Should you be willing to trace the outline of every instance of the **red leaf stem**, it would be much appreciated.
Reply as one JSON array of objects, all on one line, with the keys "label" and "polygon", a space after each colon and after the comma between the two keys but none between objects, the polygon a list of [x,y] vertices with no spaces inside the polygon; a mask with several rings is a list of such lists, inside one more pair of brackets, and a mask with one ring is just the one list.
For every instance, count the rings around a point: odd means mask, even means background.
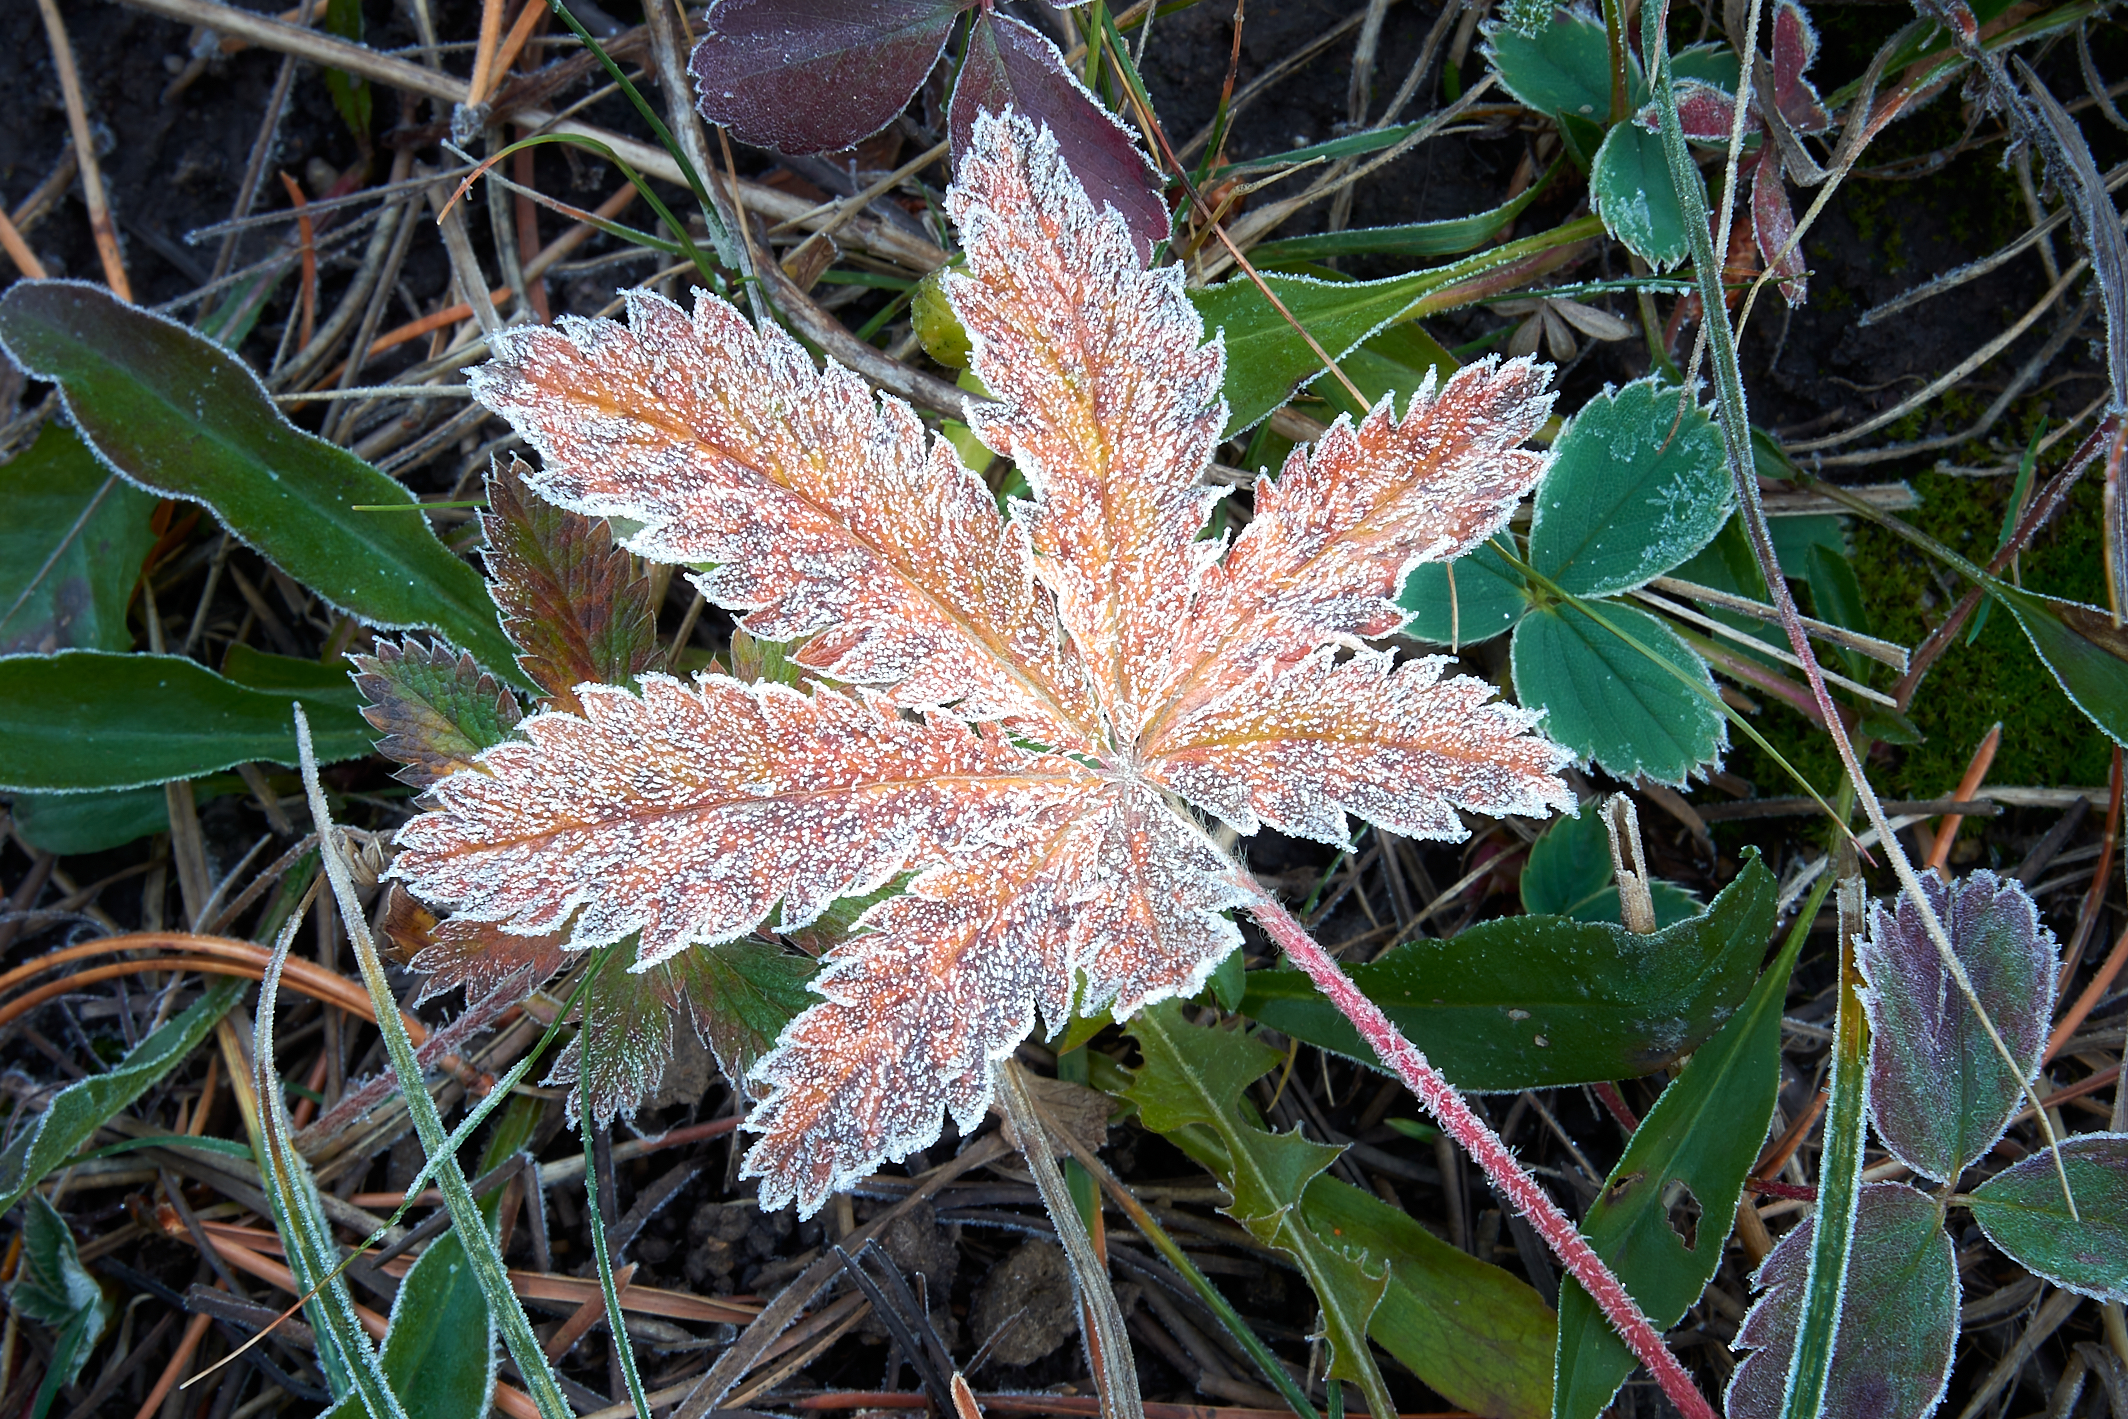
[{"label": "red leaf stem", "polygon": [[1351,980],[1280,902],[1244,873],[1238,883],[1248,895],[1250,911],[1282,950],[1311,978],[1322,994],[1350,1020],[1363,1038],[1481,1168],[1492,1182],[1534,1226],[1564,1266],[1590,1295],[1686,1419],[1716,1419],[1716,1414],[1648,1318],[1600,1256],[1497,1135],[1423,1055]]}]

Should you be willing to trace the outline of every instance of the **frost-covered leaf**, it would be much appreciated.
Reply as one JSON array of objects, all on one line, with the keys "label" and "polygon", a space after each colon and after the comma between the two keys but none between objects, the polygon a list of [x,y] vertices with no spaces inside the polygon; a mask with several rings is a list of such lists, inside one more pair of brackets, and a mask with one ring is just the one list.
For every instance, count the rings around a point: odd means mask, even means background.
[{"label": "frost-covered leaf", "polygon": [[[1921,1419],[1935,1410],[1947,1384],[1957,1332],[1960,1290],[1950,1239],[1942,1228],[1942,1213],[1933,1199],[1902,1183],[1879,1182],[1863,1187],[1857,1208],[1849,1275],[1823,1408],[1824,1419]],[[1753,1350],[1733,1375],[1724,1401],[1728,1419],[1773,1419],[1782,1412],[1794,1344],[1798,1307],[1809,1264],[1815,1221],[1809,1218],[1782,1237],[1753,1279],[1764,1292],[1739,1327],[1736,1345]]]},{"label": "frost-covered leaf", "polygon": [[769,1052],[789,1022],[815,1002],[808,985],[818,969],[813,961],[765,942],[745,938],[712,950],[686,951],[665,964],[677,999],[685,1006],[700,1037],[710,1046],[725,1074],[735,1082],[745,1080],[761,1057]]},{"label": "frost-covered leaf", "polygon": [[690,59],[701,112],[745,143],[788,153],[815,153],[846,147],[882,129],[907,105],[937,61],[965,0],[719,0],[707,10],[705,30]]},{"label": "frost-covered leaf", "polygon": [[1537,490],[1529,539],[1530,565],[1569,592],[1585,596],[1609,595],[1635,588],[1681,564],[1708,544],[1729,516],[1730,496],[1720,434],[1695,396],[1652,375],[1594,397],[1568,424],[1554,444],[1555,460]]},{"label": "frost-covered leaf", "polygon": [[1235,543],[1200,536],[1220,493],[1199,483],[1223,429],[1223,361],[1173,267],[1152,270],[1126,217],[1089,199],[1054,136],[1019,115],[976,120],[948,200],[968,261],[942,284],[971,340],[971,371],[1001,402],[975,417],[975,433],[1019,465],[1033,496],[1005,507],[906,407],[707,295],[692,313],[638,293],[629,327],[587,321],[507,334],[474,386],[543,456],[530,488],[573,512],[614,518],[637,555],[702,566],[697,585],[762,641],[794,641],[800,688],[708,676],[583,690],[581,714],[543,713],[434,791],[435,809],[404,828],[396,871],[430,906],[516,933],[566,932],[565,950],[607,945],[640,932],[636,969],[690,960],[761,925],[801,931],[837,902],[907,885],[871,903],[824,959],[811,1004],[754,1072],[770,1093],[748,1125],[763,1135],[745,1165],[767,1207],[794,1198],[809,1212],[832,1190],[936,1138],[948,1113],[970,1127],[989,1104],[992,1066],[1035,1028],[1090,1014],[1196,994],[1236,941],[1237,869],[1171,794],[1252,831],[1259,823],[1342,842],[1350,812],[1413,836],[1462,837],[1459,810],[1540,814],[1567,803],[1557,751],[1479,681],[1442,679],[1440,662],[1339,651],[1399,626],[1393,596],[1414,564],[1464,551],[1500,528],[1544,463],[1520,446],[1547,415],[1546,373],[1526,361],[1487,362],[1340,426],[1257,490],[1254,520]]},{"label": "frost-covered leaf", "polygon": [[558,972],[565,962],[560,931],[531,936],[510,934],[494,924],[457,916],[441,921],[396,883],[390,890],[381,929],[403,962],[425,978],[415,1004],[463,987],[468,1005],[505,990],[505,1001],[520,999]]},{"label": "frost-covered leaf", "polygon": [[126,612],[144,560],[156,540],[149,524],[156,500],[103,467],[69,426],[57,419],[46,422],[32,445],[0,468],[0,501],[9,511],[0,531],[0,653],[41,653],[72,647],[119,651],[133,648]]},{"label": "frost-covered leaf", "polygon": [[506,632],[521,651],[517,663],[546,693],[546,708],[577,710],[574,687],[584,682],[629,685],[638,675],[664,666],[646,581],[627,552],[615,546],[606,523],[557,506],[528,491],[522,479],[530,470],[514,455],[506,465],[498,461],[487,481],[489,511],[481,516],[489,581]]},{"label": "frost-covered leaf", "polygon": [[1807,290],[1807,274],[1800,246],[1789,248],[1797,227],[1777,150],[1770,143],[1763,148],[1753,172],[1751,202],[1754,239],[1763,261],[1778,272],[1780,291],[1790,306],[1803,304]]},{"label": "frost-covered leaf", "polygon": [[1526,616],[1516,626],[1510,652],[1516,690],[1523,703],[1546,711],[1545,730],[1553,739],[1624,781],[1643,773],[1662,783],[1679,784],[1720,753],[1727,743],[1726,721],[1711,702],[1714,686],[1705,662],[1658,619],[1634,606],[1602,600],[1593,613],[1564,602]]},{"label": "frost-covered leaf", "polygon": [[478,753],[506,739],[522,715],[514,695],[464,653],[455,655],[440,643],[424,644],[411,637],[401,645],[379,640],[375,656],[354,656],[356,684],[368,702],[361,713],[382,736],[376,750],[404,766],[394,776],[417,788],[425,788],[451,773],[474,767]]},{"label": "frost-covered leaf", "polygon": [[1773,83],[1778,110],[1798,133],[1813,134],[1828,131],[1834,124],[1806,75],[1816,56],[1819,36],[1799,0],[1781,0],[1772,13],[1772,37]]},{"label": "frost-covered leaf", "polygon": [[985,5],[974,22],[949,107],[949,128],[957,171],[971,148],[978,115],[1014,111],[1055,133],[1065,160],[1097,208],[1105,203],[1118,210],[1145,251],[1170,236],[1171,218],[1158,176],[1126,128],[1071,74],[1053,42],[1025,23],[998,15]]},{"label": "frost-covered leaf", "polygon": [[1988,1180],[1967,1199],[1975,1220],[1998,1247],[2027,1269],[2068,1290],[2110,1301],[2128,1301],[2128,1134],[2083,1134],[2061,1140],[2062,1163],[2077,1203],[2078,1217],[2069,1216],[2052,1154],[2042,1149]]},{"label": "frost-covered leaf", "polygon": [[[1531,847],[1519,886],[1525,912],[1534,915],[1557,915],[1594,923],[1618,923],[1621,919],[1617,882],[1601,812],[1594,805],[1585,805],[1579,816],[1557,819]],[[1669,927],[1706,909],[1689,890],[1659,878],[1650,885],[1658,927]]]},{"label": "frost-covered leaf", "polygon": [[[1661,272],[1677,265],[1690,254],[1690,236],[1682,205],[1672,184],[1660,139],[1636,123],[1622,122],[1610,128],[1595,156],[1590,171],[1591,199],[1607,230],[1633,252]],[[1702,181],[1695,168],[1690,180]]]},{"label": "frost-covered leaf", "polygon": [[[1586,6],[1559,6],[1550,13],[1549,23],[1538,26],[1528,23],[1488,26],[1484,51],[1508,92],[1526,106],[1542,115],[1566,114],[1600,123],[1607,121],[1611,104],[1609,43],[1603,19]],[[1629,102],[1634,109],[1646,100],[1646,86],[1638,56],[1629,55]]]},{"label": "frost-covered leaf", "polygon": [[42,1383],[25,1411],[26,1419],[44,1419],[62,1387],[74,1383],[111,1318],[113,1305],[82,1264],[69,1226],[41,1193],[30,1193],[23,1229],[20,1268],[8,1294],[9,1305],[18,1314],[40,1322],[55,1332]]},{"label": "frost-covered leaf", "polygon": [[1893,911],[1877,904],[1857,960],[1870,986],[1864,997],[1871,1023],[1870,1108],[1878,1132],[1893,1154],[1923,1176],[1952,1182],[2000,1138],[2038,1067],[2052,1007],[2058,953],[2053,933],[2039,922],[2035,905],[2020,882],[1980,869],[1946,889],[1932,873],[1919,879],[1978,997],[2019,1066],[2016,1073],[2005,1065],[1926,932],[1919,906],[1903,893]]}]

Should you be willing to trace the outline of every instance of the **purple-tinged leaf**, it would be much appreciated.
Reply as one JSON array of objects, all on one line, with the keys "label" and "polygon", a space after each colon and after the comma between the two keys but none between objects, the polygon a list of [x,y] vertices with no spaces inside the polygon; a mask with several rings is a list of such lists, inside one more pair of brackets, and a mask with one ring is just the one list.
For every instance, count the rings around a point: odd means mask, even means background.
[{"label": "purple-tinged leaf", "polygon": [[425,978],[415,1004],[463,987],[468,1005],[503,991],[503,1003],[516,1003],[558,972],[564,962],[561,932],[530,936],[508,934],[499,926],[456,917],[441,921],[396,884],[392,885],[381,930],[407,965]]},{"label": "purple-tinged leaf", "polygon": [[745,143],[786,153],[815,153],[846,147],[883,129],[908,103],[937,62],[955,20],[970,0],[719,0],[707,10],[707,29],[691,58],[700,111]]},{"label": "purple-tinged leaf", "polygon": [[1820,133],[1832,128],[1832,120],[1820,101],[1816,89],[1804,75],[1816,58],[1818,39],[1815,29],[1798,0],[1781,0],[1774,12],[1772,54],[1775,98],[1783,117],[1799,133]]},{"label": "purple-tinged leaf", "polygon": [[1968,1200],[1976,1221],[1996,1245],[2028,1270],[2065,1289],[2106,1301],[2128,1301],[2128,1133],[2078,1135],[2061,1141],[2062,1165],[2077,1203],[2078,1218],[2069,1216],[2051,1153],[2037,1152],[1979,1186]]},{"label": "purple-tinged leaf", "polygon": [[1872,1117],[1889,1151],[1917,1172],[1939,1181],[1953,1181],[2001,1137],[2028,1081],[2038,1068],[2054,994],[2057,947],[2021,884],[1983,869],[1947,889],[1931,874],[1920,879],[1978,996],[2019,1066],[2016,1074],[2006,1067],[1968,1001],[1951,979],[1913,901],[1902,895],[1894,911],[1873,907],[1870,934],[1860,947],[1860,963],[1870,987],[1865,996],[1872,1027],[1870,1095]]},{"label": "purple-tinged leaf", "polygon": [[[1948,1378],[1958,1326],[1959,1286],[1950,1241],[1942,1227],[1942,1211],[1930,1197],[1902,1183],[1876,1183],[1864,1187],[1857,1207],[1849,1275],[1821,1417],[1825,1419],[1919,1419],[1936,1409]],[[1724,1403],[1728,1419],[1771,1419],[1782,1414],[1793,1356],[1798,1306],[1806,1284],[1815,1230],[1814,1217],[1784,1235],[1753,1279],[1764,1293],[1743,1320],[1735,1344],[1752,1351],[1733,1375]]]},{"label": "purple-tinged leaf", "polygon": [[637,675],[664,668],[647,583],[629,553],[615,545],[606,521],[564,509],[530,492],[523,480],[529,468],[514,456],[507,465],[498,463],[487,481],[490,510],[482,516],[490,591],[501,614],[504,631],[520,649],[519,666],[546,692],[545,707],[580,713],[575,687],[585,682],[631,685]]},{"label": "purple-tinged leaf", "polygon": [[[1727,143],[1733,127],[1736,101],[1732,94],[1712,84],[1697,80],[1682,80],[1675,85],[1679,118],[1688,140],[1704,143]],[[1637,121],[1651,132],[1658,129],[1658,106],[1650,104],[1637,115]],[[1747,136],[1759,132],[1761,127],[1755,110],[1747,112],[1744,130]]]},{"label": "purple-tinged leaf", "polygon": [[1066,164],[1097,208],[1104,204],[1116,209],[1140,246],[1140,258],[1171,234],[1171,217],[1161,194],[1161,182],[1131,133],[1070,73],[1053,43],[1026,25],[985,12],[976,21],[949,108],[949,126],[956,172],[969,148],[978,114],[1015,111],[1052,130]]},{"label": "purple-tinged leaf", "polygon": [[1763,261],[1778,273],[1780,291],[1790,306],[1803,304],[1807,288],[1806,271],[1800,246],[1784,251],[1797,229],[1792,207],[1786,190],[1782,164],[1777,149],[1770,143],[1763,145],[1753,175],[1751,202],[1754,237]]},{"label": "purple-tinged leaf", "polygon": [[466,654],[455,655],[440,642],[426,646],[411,637],[403,645],[379,640],[374,656],[354,656],[354,682],[369,702],[361,713],[382,736],[376,750],[404,766],[394,776],[417,789],[425,789],[455,771],[477,767],[473,760],[481,751],[508,738],[522,714],[513,695]]}]

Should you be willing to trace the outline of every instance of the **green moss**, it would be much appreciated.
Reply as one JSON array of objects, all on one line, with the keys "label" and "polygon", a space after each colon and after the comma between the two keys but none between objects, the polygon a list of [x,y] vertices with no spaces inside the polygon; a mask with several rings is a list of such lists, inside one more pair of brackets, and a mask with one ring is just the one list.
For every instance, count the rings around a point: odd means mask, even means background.
[{"label": "green moss", "polygon": [[[2096,785],[2106,782],[2111,744],[2068,700],[2039,661],[2013,619],[1996,609],[1974,645],[1961,638],[1932,668],[1912,706],[1911,717],[1927,738],[1922,744],[1895,749],[1872,765],[1872,782],[1889,797],[1939,797],[1954,789],[1976,745],[1997,720],[2005,730],[1990,780],[2003,784]],[[1911,647],[1919,644],[1948,611],[1962,584],[1946,572],[1940,584],[1927,559],[1885,530],[1863,522],[1855,528],[1855,567],[1878,634]],[[2071,503],[2021,560],[2024,585],[2054,595],[2103,605],[2100,488],[2089,478],[2072,495]],[[1959,478],[1926,472],[1913,479],[1924,505],[1906,516],[1917,526],[1978,561],[1993,551],[2000,528],[2008,480]],[[1753,724],[1821,791],[1830,792],[1839,782],[1840,766],[1828,738],[1802,715],[1771,702]],[[1729,768],[1754,781],[1763,795],[1794,792],[1787,775],[1757,746],[1741,742],[1729,756]],[[1873,683],[1885,689],[1893,677],[1881,670]]]}]

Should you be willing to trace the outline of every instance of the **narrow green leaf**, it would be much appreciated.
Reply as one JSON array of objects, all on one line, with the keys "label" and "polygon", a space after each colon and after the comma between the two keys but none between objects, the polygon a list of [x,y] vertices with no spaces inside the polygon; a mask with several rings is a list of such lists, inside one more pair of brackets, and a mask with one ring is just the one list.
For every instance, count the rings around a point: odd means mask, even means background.
[{"label": "narrow green leaf", "polygon": [[1137,1105],[1146,1127],[1165,1135],[1216,1176],[1234,1200],[1222,1209],[1260,1241],[1293,1256],[1321,1307],[1321,1323],[1330,1354],[1325,1374],[1357,1383],[1374,1415],[1397,1413],[1367,1343],[1368,1326],[1388,1286],[1387,1268],[1378,1260],[1370,1261],[1338,1239],[1319,1236],[1297,1211],[1304,1190],[1342,1153],[1342,1148],[1315,1143],[1299,1134],[1266,1132],[1242,1097],[1244,1088],[1282,1060],[1282,1053],[1243,1033],[1211,1030],[1186,1023],[1176,1002],[1168,1001],[1137,1013],[1126,1026],[1144,1056],[1122,1097]]},{"label": "narrow green leaf", "polygon": [[[479,1419],[488,1412],[493,1393],[497,1355],[495,1324],[455,1229],[430,1243],[400,1281],[378,1357],[381,1368],[408,1419]],[[359,1395],[351,1394],[329,1411],[325,1419],[361,1419],[365,1412]]]},{"label": "narrow green leaf", "polygon": [[2116,743],[2128,745],[2128,663],[2117,648],[2128,648],[2128,640],[2102,609],[2026,591],[1990,577],[1982,584],[2015,617],[2039,657],[2073,704]]},{"label": "narrow green leaf", "polygon": [[[1673,1325],[1700,1295],[1718,1267],[1747,1173],[1764,1141],[1779,1086],[1779,1025],[1790,971],[1807,932],[1796,931],[1733,1016],[1691,1058],[1642,1122],[1582,1222],[1582,1231],[1659,1329]],[[1595,1419],[1633,1368],[1635,1360],[1588,1294],[1570,1276],[1562,1282],[1554,1412],[1558,1419]],[[1678,1232],[1671,1215],[1688,1194],[1699,1210],[1689,1241]],[[1754,938],[1761,946],[1773,924],[1770,902]]]},{"label": "narrow green leaf", "polygon": [[125,788],[192,778],[252,761],[293,762],[297,755],[289,717],[291,702],[318,700],[318,751],[328,762],[361,757],[371,751],[368,728],[338,692],[324,696],[251,688],[182,657],[75,650],[44,656],[0,656],[0,788],[64,791]]},{"label": "narrow green leaf", "polygon": [[[1682,784],[1694,770],[1714,759],[1727,744],[1726,723],[1711,701],[1715,689],[1706,664],[1665,625],[1639,608],[1605,601],[1599,605],[1604,618],[1639,644],[1630,644],[1577,605],[1557,602],[1525,617],[1516,627],[1510,651],[1517,695],[1524,705],[1546,709],[1545,734],[1618,778],[1629,781],[1642,774],[1666,784]],[[1705,690],[1703,695],[1649,657],[1656,654]]]},{"label": "narrow green leaf", "polygon": [[2062,1139],[2061,1157],[2082,1217],[2070,1219],[2050,1154],[2038,1152],[1987,1180],[1966,1200],[1976,1220],[1993,1242],[2025,1268],[2067,1290],[2113,1302],[2128,1301],[2128,1134],[2099,1132]]},{"label": "narrow green leaf", "polygon": [[405,488],[345,450],[299,430],[278,412],[250,368],[196,333],[86,283],[22,281],[0,294],[0,345],[30,374],[59,383],[77,430],[110,467],[143,489],[207,506],[229,529],[331,604],[375,626],[435,629],[497,671],[516,671],[479,574],[449,551],[419,517],[353,512],[353,506],[412,502]]},{"label": "narrow green leaf", "polygon": [[[350,75],[344,71],[328,69],[323,76],[335,107],[350,131],[367,150],[372,125],[373,97],[368,80]],[[359,44],[363,41],[365,26],[361,0],[328,0],[325,13],[325,27],[331,34]]]},{"label": "narrow green leaf", "polygon": [[[1863,601],[1859,582],[1848,557],[1830,551],[1822,545],[1812,544],[1807,548],[1801,564],[1802,579],[1810,586],[1816,618],[1864,635],[1872,634],[1871,621]],[[1837,650],[1850,678],[1866,681],[1872,662],[1858,651],[1846,646]]]},{"label": "narrow green leaf", "polygon": [[1690,392],[1652,376],[1595,396],[1569,421],[1554,444],[1555,458],[1536,491],[1529,540],[1530,565],[1564,590],[1582,596],[1611,595],[1637,588],[1692,557],[1710,542],[1728,518],[1731,494],[1718,430]]},{"label": "narrow green leaf", "polygon": [[[1830,1374],[1820,1415],[1825,1419],[1925,1419],[1941,1401],[1949,1375],[1958,1328],[1959,1287],[1950,1239],[1942,1228],[1942,1210],[1934,1200],[1904,1184],[1884,1182],[1864,1186],[1856,1211],[1850,1268],[1853,1280],[1844,1298]],[[1754,1349],[1734,1373],[1724,1400],[1728,1419],[1773,1419],[1781,1410],[1794,1342],[1797,1296],[1803,1284],[1817,1221],[1813,1216],[1784,1236],[1753,1279],[1766,1290],[1740,1326],[1736,1344]]]},{"label": "narrow green leaf", "polygon": [[1307,386],[1309,394],[1323,400],[1327,408],[1322,415],[1326,419],[1341,411],[1361,420],[1385,396],[1395,396],[1397,409],[1407,409],[1410,398],[1430,377],[1444,381],[1460,367],[1455,358],[1414,321],[1405,321],[1378,332],[1340,358],[1340,368],[1366,399],[1356,402],[1341,381],[1326,371]]},{"label": "narrow green leaf", "polygon": [[[168,829],[168,797],[162,784],[138,788],[66,793],[16,793],[11,808],[16,834],[30,846],[59,855],[104,851]],[[194,781],[195,803],[203,804],[210,799],[244,791],[241,780],[227,774]]]},{"label": "narrow green leaf", "polygon": [[[1775,917],[1775,883],[1755,854],[1701,915],[1643,937],[1616,925],[1529,916],[1484,921],[1448,941],[1418,940],[1399,945],[1376,963],[1348,968],[1354,981],[1458,1088],[1485,1092],[1616,1080],[1645,1074],[1701,1047],[1747,996]],[[1241,1011],[1293,1037],[1376,1067],[1378,1063],[1349,1024],[1297,970],[1250,971]]]},{"label": "narrow green leaf", "polygon": [[[1466,217],[1296,237],[1262,243],[1251,249],[1251,260],[1260,266],[1284,261],[1313,260],[1363,254],[1427,258],[1462,254],[1480,247],[1504,230],[1546,189],[1561,167],[1557,160],[1526,191],[1498,206]],[[1279,153],[1277,162],[1301,160],[1303,153]]]},{"label": "narrow green leaf", "polygon": [[109,1070],[74,1082],[55,1096],[40,1115],[13,1138],[0,1154],[0,1212],[5,1212],[91,1138],[105,1122],[152,1087],[193,1050],[249,985],[237,978],[213,978],[197,1001],[153,1032]]},{"label": "narrow green leaf", "polygon": [[1317,1235],[1359,1252],[1369,1271],[1386,1265],[1390,1283],[1368,1326],[1373,1340],[1454,1405],[1496,1419],[1541,1419],[1550,1412],[1556,1317],[1535,1290],[1525,1282],[1442,1241],[1402,1211],[1332,1177],[1318,1175],[1301,1195],[1302,1222]]},{"label": "narrow green leaf", "polygon": [[1627,120],[1612,127],[1595,155],[1590,174],[1591,201],[1611,234],[1659,272],[1673,268],[1691,254],[1691,241],[1686,216],[1673,188],[1660,137]]},{"label": "narrow green leaf", "polygon": [[[1585,922],[1615,924],[1621,921],[1619,895],[1609,849],[1609,838],[1598,809],[1590,804],[1576,817],[1558,817],[1531,848],[1519,885],[1524,910],[1532,916],[1562,916]],[[1689,890],[1659,879],[1650,885],[1658,928],[1690,919],[1706,908]]]},{"label": "narrow green leaf", "polygon": [[74,1383],[111,1318],[113,1305],[82,1264],[69,1226],[41,1193],[31,1195],[26,1212],[20,1273],[8,1295],[13,1310],[57,1330],[45,1373],[25,1419],[45,1419],[61,1388]]},{"label": "narrow green leaf", "polygon": [[[1512,629],[1530,607],[1525,581],[1502,557],[1483,545],[1451,563],[1423,563],[1410,572],[1397,603],[1412,614],[1404,627],[1406,634],[1441,645],[1466,646],[1477,644]],[[1492,540],[1513,551],[1505,533]]]},{"label": "narrow green leaf", "polygon": [[72,647],[124,651],[133,647],[126,612],[145,558],[155,541],[149,522],[156,500],[106,471],[66,424],[50,419],[31,447],[0,468],[0,503],[9,514],[0,523],[0,654],[47,652]]}]

